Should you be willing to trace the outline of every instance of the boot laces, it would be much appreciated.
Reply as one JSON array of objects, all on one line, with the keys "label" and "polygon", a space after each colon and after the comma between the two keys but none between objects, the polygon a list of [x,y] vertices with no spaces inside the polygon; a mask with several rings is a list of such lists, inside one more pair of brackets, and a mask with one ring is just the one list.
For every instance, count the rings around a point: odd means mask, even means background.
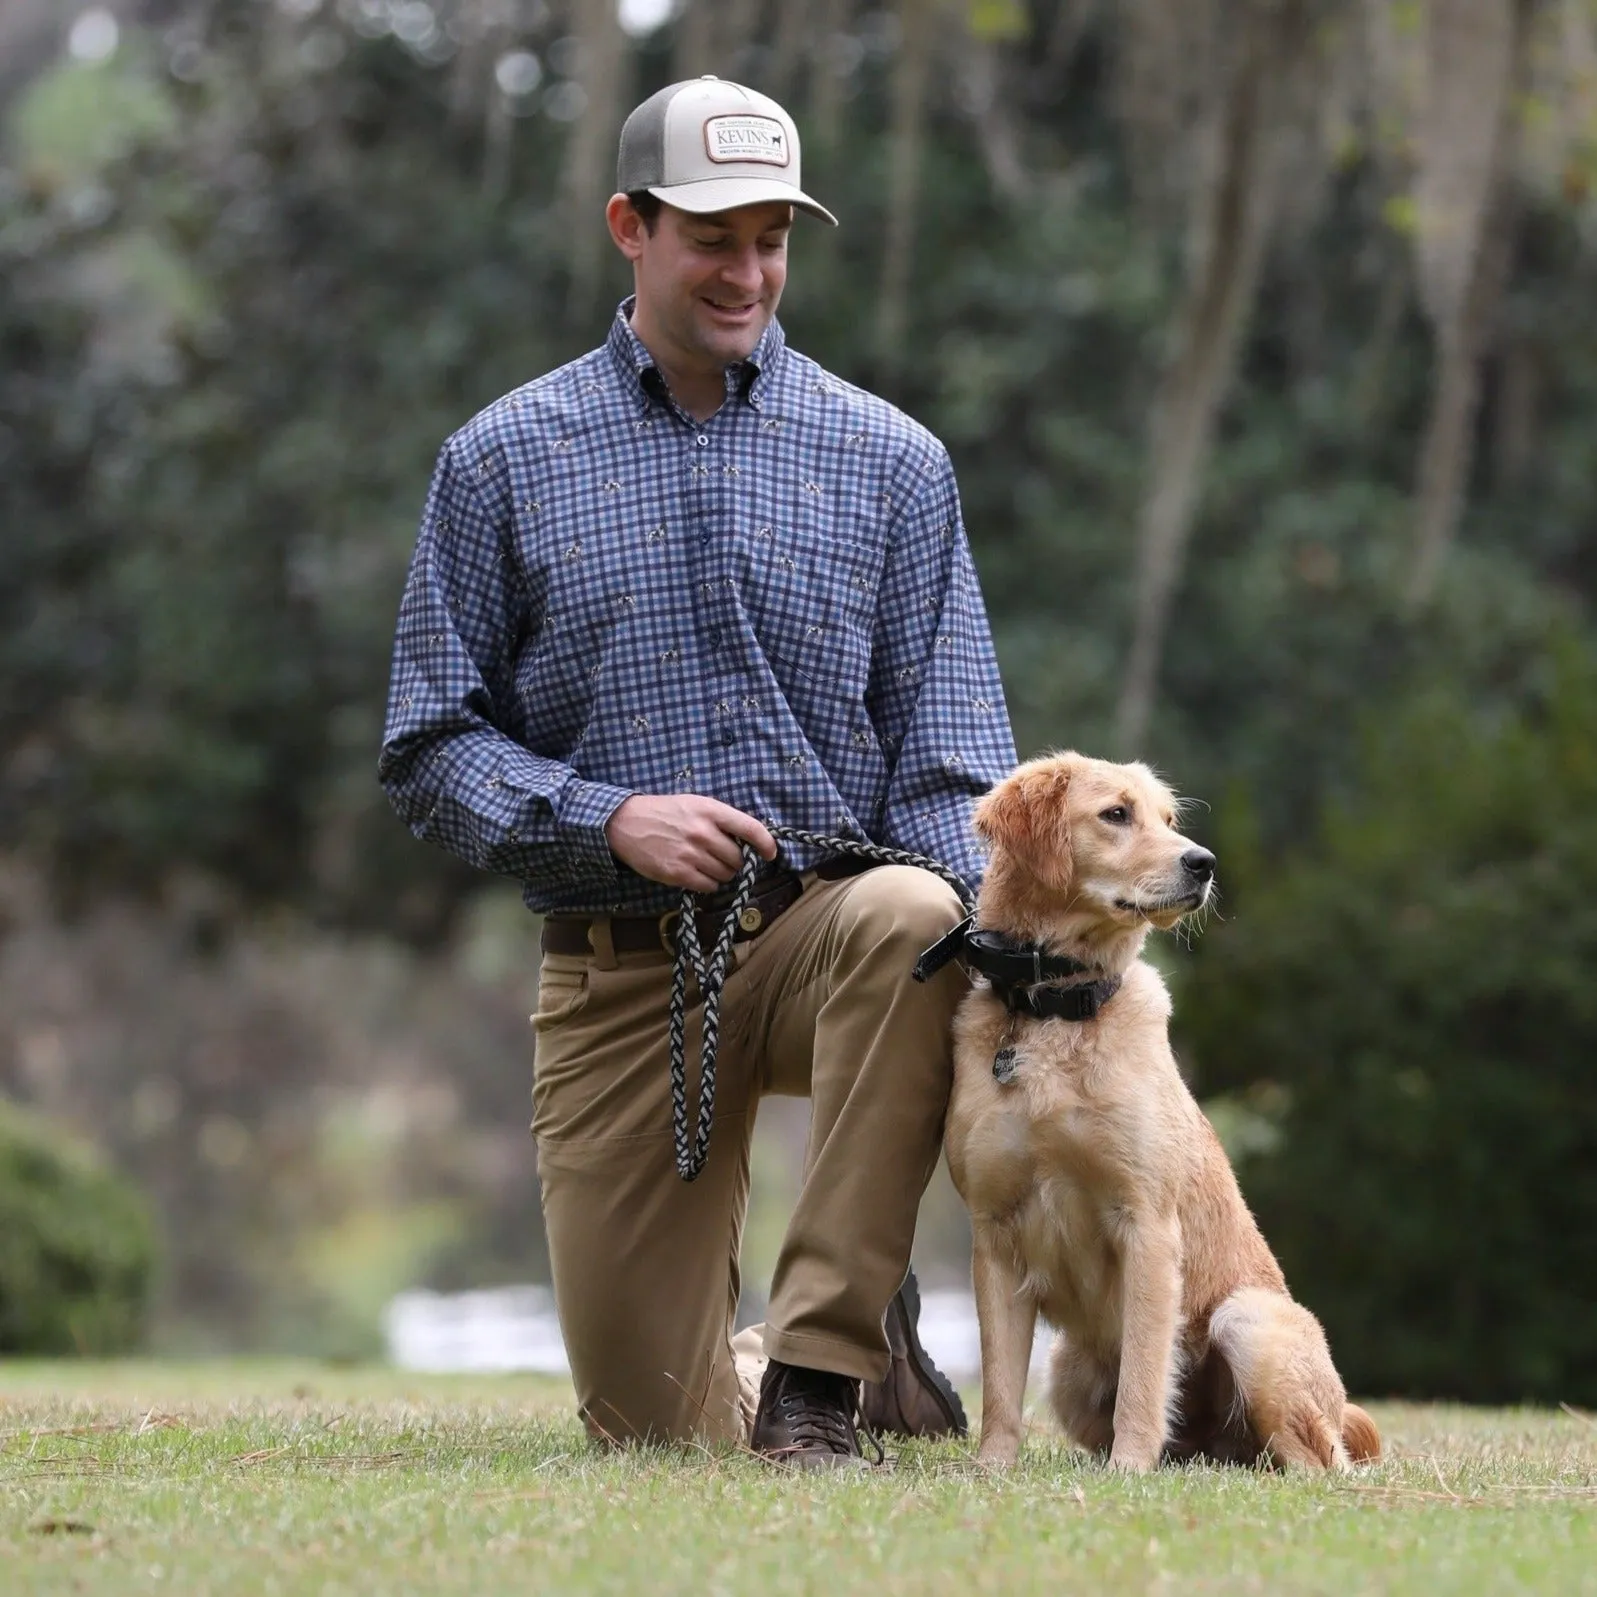
[{"label": "boot laces", "polygon": [[859,1383],[851,1377],[789,1365],[782,1377],[782,1386],[775,1402],[786,1423],[795,1449],[822,1448],[834,1454],[859,1455],[861,1434],[869,1441],[880,1465],[886,1456],[875,1433],[864,1423],[859,1406]]}]

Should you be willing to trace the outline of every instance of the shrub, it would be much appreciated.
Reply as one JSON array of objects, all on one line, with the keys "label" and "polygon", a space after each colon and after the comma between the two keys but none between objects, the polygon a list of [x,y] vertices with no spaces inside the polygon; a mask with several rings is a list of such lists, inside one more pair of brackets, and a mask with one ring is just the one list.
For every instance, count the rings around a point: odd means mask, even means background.
[{"label": "shrub", "polygon": [[1538,712],[1483,729],[1478,711],[1443,693],[1394,710],[1371,740],[1355,792],[1293,861],[1268,873],[1250,859],[1242,827],[1217,849],[1232,906],[1191,960],[1177,1004],[1181,1044],[1202,1093],[1227,1093],[1231,1107],[1262,1107],[1275,1126],[1238,1155],[1239,1177],[1296,1293],[1322,1317],[1349,1385],[1366,1392],[1493,1401],[1597,1399],[1597,938],[1597,671],[1571,651],[1551,664],[1552,683]]},{"label": "shrub", "polygon": [[0,1099],[0,1355],[114,1354],[136,1345],[141,1333],[154,1262],[153,1227],[142,1195],[106,1168],[88,1147],[42,1119]]}]

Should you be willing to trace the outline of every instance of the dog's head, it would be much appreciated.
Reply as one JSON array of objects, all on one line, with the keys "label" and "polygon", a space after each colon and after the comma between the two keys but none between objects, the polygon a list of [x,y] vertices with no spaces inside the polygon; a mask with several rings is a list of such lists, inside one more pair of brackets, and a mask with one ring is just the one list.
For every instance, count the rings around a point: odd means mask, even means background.
[{"label": "dog's head", "polygon": [[1177,831],[1177,800],[1144,764],[1113,764],[1072,753],[1046,755],[1023,764],[979,800],[972,819],[991,848],[989,876],[993,892],[1006,899],[1025,918],[1071,912],[1120,930],[1168,929],[1207,902],[1213,888],[1215,857]]}]

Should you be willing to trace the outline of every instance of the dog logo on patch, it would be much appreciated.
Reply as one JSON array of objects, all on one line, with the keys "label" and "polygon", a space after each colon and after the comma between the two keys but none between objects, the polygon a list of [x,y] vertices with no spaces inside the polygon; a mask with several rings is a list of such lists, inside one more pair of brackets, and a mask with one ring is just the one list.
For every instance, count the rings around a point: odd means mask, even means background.
[{"label": "dog logo on patch", "polygon": [[703,126],[708,158],[717,163],[757,163],[785,167],[790,164],[791,156],[788,136],[782,124],[776,118],[751,114],[733,114],[710,118]]}]

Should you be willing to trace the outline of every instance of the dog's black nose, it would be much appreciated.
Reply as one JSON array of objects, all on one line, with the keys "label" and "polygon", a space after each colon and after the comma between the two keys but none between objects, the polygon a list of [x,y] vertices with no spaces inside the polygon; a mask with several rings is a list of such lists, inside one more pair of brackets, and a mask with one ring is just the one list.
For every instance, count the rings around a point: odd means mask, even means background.
[{"label": "dog's black nose", "polygon": [[1181,857],[1181,863],[1185,871],[1197,881],[1208,882],[1215,876],[1216,858],[1209,850],[1195,847],[1185,852]]}]

